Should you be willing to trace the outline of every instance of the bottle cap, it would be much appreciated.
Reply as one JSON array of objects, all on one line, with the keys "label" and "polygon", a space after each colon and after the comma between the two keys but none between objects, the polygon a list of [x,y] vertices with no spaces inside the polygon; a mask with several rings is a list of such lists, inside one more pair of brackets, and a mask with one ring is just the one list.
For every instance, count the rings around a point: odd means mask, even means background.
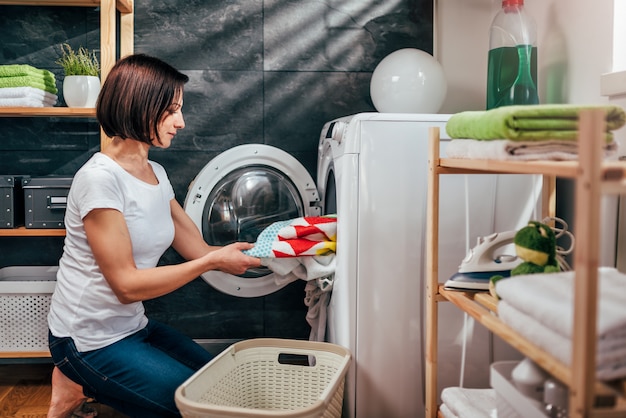
[{"label": "bottle cap", "polygon": [[504,7],[519,6],[523,6],[524,4],[524,0],[503,0],[502,2],[502,6]]}]

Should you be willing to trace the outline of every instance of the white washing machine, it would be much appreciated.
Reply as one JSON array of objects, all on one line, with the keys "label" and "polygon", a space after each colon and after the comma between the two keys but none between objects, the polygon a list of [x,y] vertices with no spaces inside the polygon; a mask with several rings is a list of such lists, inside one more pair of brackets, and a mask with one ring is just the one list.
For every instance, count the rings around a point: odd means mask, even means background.
[{"label": "white washing machine", "polygon": [[[229,149],[208,162],[189,186],[184,207],[202,233],[205,240],[212,245],[224,245],[237,241],[254,242],[262,230],[274,222],[304,216],[320,215],[319,197],[314,181],[306,170],[293,156],[278,148],[260,144],[246,144]],[[275,292],[296,279],[295,275],[278,277],[266,268],[252,269],[240,277],[217,271],[205,272],[201,277],[216,289],[227,294],[243,297],[253,297],[262,296]]]},{"label": "white washing machine", "polygon": [[[353,362],[347,376],[344,398],[344,415],[348,417],[416,418],[424,415],[423,359],[426,210],[428,131],[431,126],[438,126],[444,138],[447,115],[361,113],[327,122],[321,132],[318,153],[317,189],[303,167],[289,155],[275,148],[263,145],[244,145],[227,151],[208,163],[191,185],[185,203],[185,209],[192,217],[209,243],[221,244],[239,239],[253,241],[263,228],[273,221],[305,215],[336,213],[338,218],[336,272],[328,310],[327,339],[352,350]],[[473,243],[476,236],[522,227],[531,216],[538,196],[536,181],[528,176],[492,176],[444,176],[441,180],[440,272],[444,278],[455,273],[468,248],[465,237],[468,233]],[[279,278],[267,271],[255,271],[238,278],[217,272],[204,273],[203,279],[225,293],[247,297],[271,293],[295,278]],[[440,364],[450,364],[439,381],[445,386],[455,385],[460,363],[459,333],[463,330],[463,318],[457,310],[451,310],[438,320],[447,321],[441,336]],[[487,330],[477,330],[472,335],[471,377],[465,382],[473,387],[488,386],[488,366],[494,357]],[[467,231],[463,206],[467,200],[471,227]]]}]

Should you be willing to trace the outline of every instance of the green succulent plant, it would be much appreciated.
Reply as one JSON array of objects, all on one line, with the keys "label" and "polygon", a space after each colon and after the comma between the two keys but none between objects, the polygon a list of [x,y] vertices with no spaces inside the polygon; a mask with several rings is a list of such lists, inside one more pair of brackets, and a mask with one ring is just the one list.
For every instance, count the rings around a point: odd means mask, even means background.
[{"label": "green succulent plant", "polygon": [[61,45],[62,56],[54,62],[63,67],[66,76],[75,75],[99,76],[100,70],[100,65],[97,57],[94,51],[91,51],[81,46],[76,52],[69,44],[65,43]]}]

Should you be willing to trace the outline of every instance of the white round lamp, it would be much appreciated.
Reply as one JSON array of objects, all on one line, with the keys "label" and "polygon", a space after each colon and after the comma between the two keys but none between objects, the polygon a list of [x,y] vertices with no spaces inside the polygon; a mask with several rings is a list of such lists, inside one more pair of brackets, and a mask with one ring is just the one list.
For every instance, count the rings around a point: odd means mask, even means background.
[{"label": "white round lamp", "polygon": [[433,56],[422,50],[411,48],[406,48],[395,51],[384,58],[377,66],[372,75],[370,85],[370,95],[375,108],[382,113],[437,113],[440,109],[447,93],[447,84],[442,66]]}]

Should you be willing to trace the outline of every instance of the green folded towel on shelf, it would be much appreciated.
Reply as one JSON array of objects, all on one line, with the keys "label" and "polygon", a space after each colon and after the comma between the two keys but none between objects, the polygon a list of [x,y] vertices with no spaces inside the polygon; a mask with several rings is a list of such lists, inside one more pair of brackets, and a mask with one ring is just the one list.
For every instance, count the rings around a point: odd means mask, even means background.
[{"label": "green folded towel on shelf", "polygon": [[547,104],[545,105],[524,105],[508,106],[482,111],[465,111],[452,115],[446,125],[446,132],[452,139],[466,139],[487,140],[504,139],[524,141],[555,140],[576,140],[578,133],[578,119],[581,111],[592,109],[603,109],[606,114],[606,141],[610,142],[614,139],[611,131],[621,128],[626,122],[626,114],[621,107],[612,105],[593,105]]},{"label": "green folded towel on shelf", "polygon": [[0,88],[13,87],[31,87],[38,88],[53,94],[57,94],[58,90],[56,87],[56,83],[48,81],[40,77],[30,76],[12,76],[8,77],[0,77]]},{"label": "green folded towel on shelf", "polygon": [[5,65],[0,65],[0,77],[27,76],[44,77],[44,79],[55,80],[54,74],[48,70],[36,68],[36,67],[26,64],[9,64]]}]

